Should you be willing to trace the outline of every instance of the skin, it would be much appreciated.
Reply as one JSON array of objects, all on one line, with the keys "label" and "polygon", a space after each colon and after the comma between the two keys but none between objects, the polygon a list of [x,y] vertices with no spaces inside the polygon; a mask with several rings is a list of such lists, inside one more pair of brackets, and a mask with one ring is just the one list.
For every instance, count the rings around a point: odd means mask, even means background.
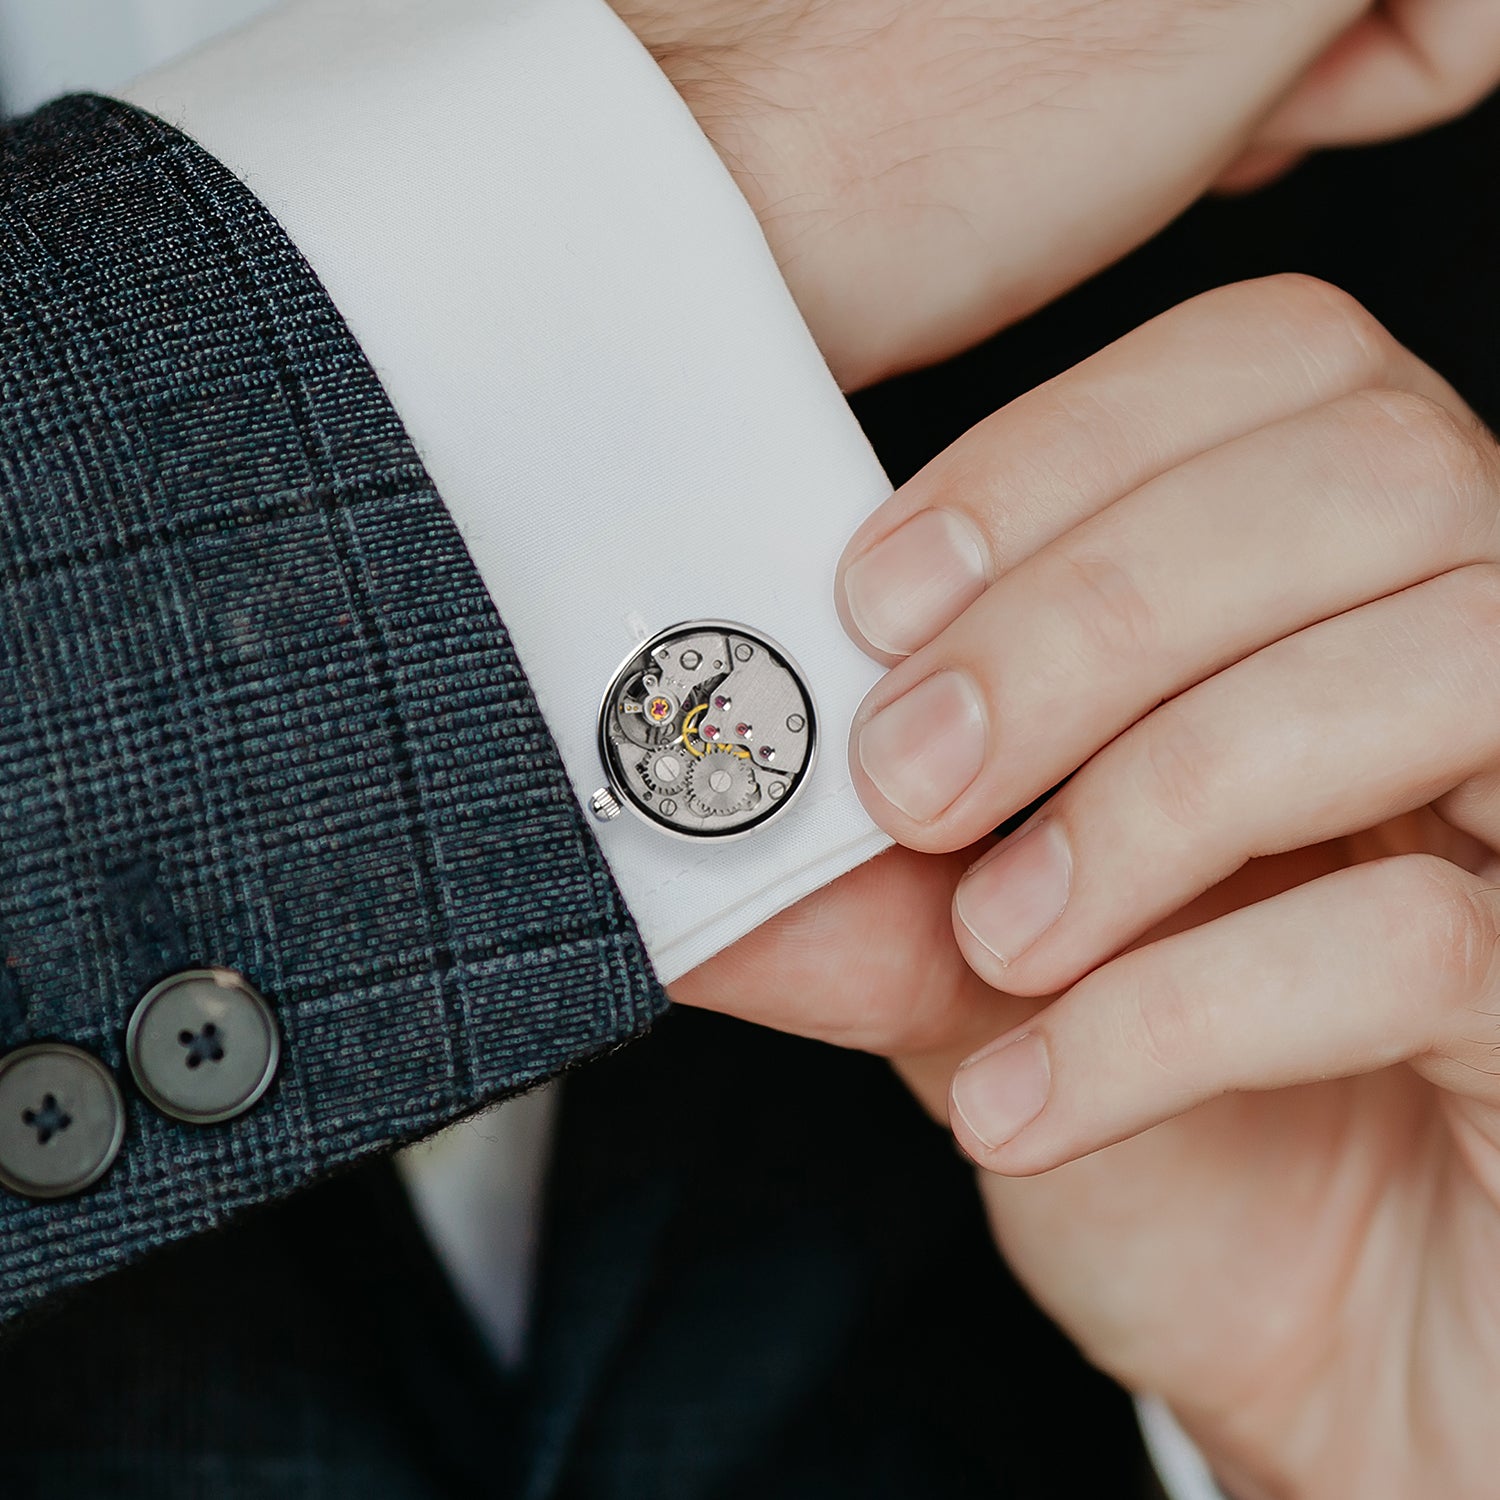
[{"label": "skin", "polygon": [[1311,148],[1407,132],[1461,112],[1500,76],[1500,8],[1486,0],[1150,0],[616,0],[616,6],[678,88],[741,186],[822,349],[846,390],[954,353],[1054,297],[1154,233],[1216,181],[1241,189],[1269,179]]},{"label": "skin", "polygon": [[[787,997],[772,1023],[887,1052],[935,1114],[998,1040],[1039,1038],[1051,1076],[1041,1111],[1008,1140],[985,1142],[955,1109],[956,1138],[977,1162],[996,1237],[1019,1275],[1095,1361],[1129,1385],[1167,1398],[1236,1496],[1482,1497],[1493,1493],[1492,1422],[1500,1376],[1500,795],[1500,453],[1457,396],[1341,292],[1291,276],[1229,288],[1185,304],[986,420],[901,490],[853,538],[839,573],[920,510],[953,509],[983,542],[991,578],[876,686],[853,726],[851,770],[868,809],[904,846],[787,913],[684,981],[688,998],[729,1010],[771,964]],[[858,741],[875,712],[936,671],[965,673],[980,694],[987,746],[978,775],[948,809],[918,822],[888,803],[864,770]],[[1032,946],[1002,963],[968,928],[960,911],[985,832],[1067,777],[1040,814],[1072,847],[1068,905]],[[821,997],[811,1028],[796,996]]]}]

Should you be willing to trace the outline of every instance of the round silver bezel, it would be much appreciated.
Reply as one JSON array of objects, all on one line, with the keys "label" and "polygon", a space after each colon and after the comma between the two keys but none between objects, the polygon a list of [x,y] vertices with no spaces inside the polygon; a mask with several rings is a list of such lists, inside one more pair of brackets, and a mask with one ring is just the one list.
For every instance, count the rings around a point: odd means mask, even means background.
[{"label": "round silver bezel", "polygon": [[[805,673],[783,646],[763,632],[735,621],[712,618],[687,620],[663,629],[633,648],[620,662],[601,695],[595,734],[599,757],[609,787],[621,807],[664,834],[695,843],[729,843],[758,832],[772,822],[780,820],[801,795],[814,770],[818,752],[819,722],[816,703]],[[753,820],[719,832],[683,829],[639,799],[616,769],[609,740],[612,705],[639,659],[681,634],[706,630],[721,631],[743,636],[767,651],[795,679],[806,708],[807,757],[792,782],[785,796],[773,802]]]}]

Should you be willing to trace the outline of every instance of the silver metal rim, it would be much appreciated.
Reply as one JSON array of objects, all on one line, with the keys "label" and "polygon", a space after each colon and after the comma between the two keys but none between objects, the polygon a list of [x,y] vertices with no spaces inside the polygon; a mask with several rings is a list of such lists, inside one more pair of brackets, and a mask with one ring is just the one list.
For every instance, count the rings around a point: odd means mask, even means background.
[{"label": "silver metal rim", "polygon": [[[619,804],[656,831],[682,841],[698,844],[725,844],[752,835],[779,818],[797,801],[813,772],[818,752],[820,718],[808,678],[794,658],[776,641],[759,630],[734,621],[711,618],[690,619],[665,628],[633,648],[618,664],[601,696],[595,733],[598,753],[607,783]],[[721,833],[695,833],[672,826],[639,806],[617,775],[610,756],[607,736],[610,706],[628,667],[642,654],[683,631],[707,629],[731,632],[750,638],[779,659],[796,678],[807,704],[808,752],[803,770],[787,794],[752,822]]]}]

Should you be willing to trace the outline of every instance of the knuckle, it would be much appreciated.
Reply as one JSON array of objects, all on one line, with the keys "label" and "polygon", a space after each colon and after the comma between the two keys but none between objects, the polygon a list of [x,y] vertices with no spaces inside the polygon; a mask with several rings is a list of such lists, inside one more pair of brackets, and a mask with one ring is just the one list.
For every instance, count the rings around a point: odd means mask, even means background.
[{"label": "knuckle", "polygon": [[1486,561],[1465,566],[1446,576],[1442,584],[1458,596],[1449,603],[1450,615],[1480,647],[1482,661],[1495,666],[1495,643],[1500,640],[1500,562]]},{"label": "knuckle", "polygon": [[[1068,517],[1076,508],[1075,496],[1092,493],[1100,481],[1079,453],[1079,431],[1068,415],[1047,399],[1050,393],[1037,391],[1024,398],[989,415],[931,463],[918,483],[927,486],[922,497],[928,504],[966,517],[982,533],[991,565],[1026,547],[1030,537],[1055,533],[1058,517]],[[1005,434],[1021,409],[1029,440],[1024,444],[1007,443]]]},{"label": "knuckle", "polygon": [[1141,741],[1138,759],[1139,792],[1148,808],[1154,809],[1174,830],[1198,841],[1216,814],[1217,790],[1221,782],[1222,752],[1209,742],[1193,715],[1181,706],[1181,700],[1171,700],[1154,711],[1138,731]]},{"label": "knuckle", "polygon": [[1373,454],[1383,462],[1394,462],[1399,473],[1415,480],[1440,476],[1455,484],[1468,485],[1488,469],[1489,457],[1477,424],[1464,419],[1438,401],[1426,395],[1403,389],[1368,389],[1351,398],[1363,415],[1363,434]]},{"label": "knuckle", "polygon": [[1353,389],[1375,380],[1387,365],[1395,342],[1382,323],[1351,294],[1322,279],[1302,273],[1281,273],[1250,284],[1259,303],[1286,328],[1299,351],[1326,368],[1340,385]]},{"label": "knuckle", "polygon": [[1375,471],[1380,490],[1399,511],[1402,522],[1422,521],[1442,551],[1462,550],[1480,527],[1493,526],[1493,460],[1480,428],[1429,397],[1409,390],[1365,390],[1348,399],[1345,409],[1362,466]]},{"label": "knuckle", "polygon": [[1079,635],[1079,647],[1086,666],[1096,667],[1101,661],[1116,665],[1159,659],[1158,623],[1154,611],[1125,565],[1101,552],[1070,550],[1062,555],[1068,586],[1060,596],[1069,600],[1069,615]]},{"label": "knuckle", "polygon": [[1171,972],[1153,971],[1149,985],[1138,979],[1132,987],[1131,1001],[1122,1009],[1122,1045],[1148,1065],[1151,1070],[1171,1078],[1190,1068],[1202,1049],[1209,1022],[1201,994],[1184,991]]},{"label": "knuckle", "polygon": [[[963,439],[951,452],[964,451],[965,462],[948,468],[946,504],[980,512],[998,557],[1019,546],[1029,552],[1133,485],[1144,458],[1154,451],[1134,414],[1115,399],[1108,385],[1080,368],[1037,387],[984,420],[969,436],[986,435],[977,445]],[[1024,425],[1026,441],[1018,444],[1009,435],[1018,421]]]},{"label": "knuckle", "polygon": [[1412,971],[1400,977],[1414,998],[1438,993],[1442,1011],[1465,1010],[1490,989],[1500,948],[1500,907],[1493,892],[1471,884],[1457,867],[1435,855],[1407,855],[1388,861],[1380,915],[1387,930],[1408,935],[1403,948]]}]

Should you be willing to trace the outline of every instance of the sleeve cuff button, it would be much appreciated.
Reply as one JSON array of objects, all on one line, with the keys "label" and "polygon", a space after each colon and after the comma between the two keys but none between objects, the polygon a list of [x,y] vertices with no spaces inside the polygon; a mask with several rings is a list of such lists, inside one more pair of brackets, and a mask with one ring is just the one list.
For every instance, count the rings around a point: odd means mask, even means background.
[{"label": "sleeve cuff button", "polygon": [[264,998],[240,975],[223,967],[185,970],[160,981],[145,994],[134,1011],[127,1030],[126,1053],[131,1072],[140,1091],[157,1110],[174,1119],[193,1124],[216,1124],[241,1116],[263,1096],[273,1080],[280,1058],[280,1032],[274,1013]]},{"label": "sleeve cuff button", "polygon": [[83,1191],[103,1177],[118,1155],[125,1130],[125,1111],[120,1089],[109,1069],[90,1053],[64,1043],[44,1042],[21,1047],[0,1059],[0,1187],[36,1200],[64,1198]]}]

